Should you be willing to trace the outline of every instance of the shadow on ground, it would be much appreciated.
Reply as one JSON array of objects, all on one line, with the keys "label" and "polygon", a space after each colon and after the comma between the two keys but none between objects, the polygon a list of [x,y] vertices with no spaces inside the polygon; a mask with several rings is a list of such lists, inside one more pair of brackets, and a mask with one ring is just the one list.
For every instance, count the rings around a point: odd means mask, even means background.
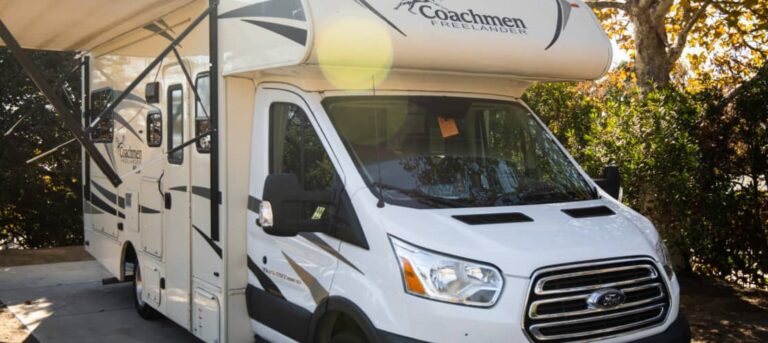
[{"label": "shadow on ground", "polygon": [[768,291],[740,288],[717,281],[694,276],[680,277],[682,301],[682,310],[687,314],[690,323],[694,342],[724,342],[757,343],[768,342]]}]

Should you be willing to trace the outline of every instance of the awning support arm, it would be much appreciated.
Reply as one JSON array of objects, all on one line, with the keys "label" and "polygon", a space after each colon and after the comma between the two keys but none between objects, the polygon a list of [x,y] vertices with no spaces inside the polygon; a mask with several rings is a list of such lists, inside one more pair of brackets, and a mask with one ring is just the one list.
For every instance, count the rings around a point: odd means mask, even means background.
[{"label": "awning support arm", "polygon": [[114,187],[117,187],[123,182],[109,163],[104,158],[82,128],[79,117],[71,110],[48,83],[23,50],[15,38],[8,29],[4,23],[0,19],[0,36],[7,47],[22,66],[28,75],[52,105],[57,113],[63,118],[65,126],[75,135],[75,139],[82,145],[91,157],[98,167],[110,181]]},{"label": "awning support arm", "polygon": [[[75,72],[82,68],[85,60],[81,62],[69,72],[66,75],[66,76],[57,82],[54,87],[60,87],[64,88],[64,84],[67,79]],[[26,117],[30,113],[26,113],[21,115],[17,121],[5,132],[3,136],[6,137],[13,133],[16,128]],[[20,110],[28,108],[27,104],[23,104],[23,105],[15,110],[14,114],[18,112],[23,112]],[[71,105],[70,107],[74,113],[74,109]]]},{"label": "awning support arm", "polygon": [[185,39],[187,35],[193,31],[209,14],[211,11],[211,7],[209,7],[199,16],[177,37],[162,51],[160,55],[155,58],[139,75],[115,100],[111,102],[109,106],[99,114],[97,118],[91,122],[85,132],[90,132],[107,113],[112,113],[129,94],[144,80],[149,73],[151,73],[164,58],[175,49],[178,44]]},{"label": "awning support arm", "polygon": [[206,118],[210,119],[210,116],[208,115],[208,111],[202,103],[201,98],[199,94],[196,86],[190,74],[185,65],[181,56],[176,48],[174,48],[173,51],[186,78],[189,85],[192,90],[195,97],[195,105],[200,104],[201,109],[202,108]]}]

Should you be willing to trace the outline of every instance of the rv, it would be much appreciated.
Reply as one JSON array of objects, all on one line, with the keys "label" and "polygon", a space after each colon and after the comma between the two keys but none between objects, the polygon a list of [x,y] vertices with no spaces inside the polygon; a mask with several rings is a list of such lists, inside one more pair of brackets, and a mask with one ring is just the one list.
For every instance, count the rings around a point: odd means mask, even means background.
[{"label": "rv", "polygon": [[582,0],[162,0],[61,0],[53,2],[5,0],[0,7],[0,32],[7,46],[24,62],[22,47],[80,52],[83,80],[82,109],[74,110],[40,79],[33,65],[22,63],[83,145],[84,245],[119,281],[131,282],[137,313],[148,320],[163,315],[206,342],[688,342],[688,324],[679,309],[680,288],[663,241],[649,220],[616,200],[621,190],[615,168],[599,181],[588,176],[520,97],[531,83],[593,80],[604,76],[612,62],[611,44],[592,11]]}]

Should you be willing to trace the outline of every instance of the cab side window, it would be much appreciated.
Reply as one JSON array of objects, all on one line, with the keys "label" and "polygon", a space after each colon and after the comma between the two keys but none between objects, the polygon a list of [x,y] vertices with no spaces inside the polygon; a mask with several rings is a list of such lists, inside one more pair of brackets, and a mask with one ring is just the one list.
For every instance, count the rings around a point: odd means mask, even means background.
[{"label": "cab side window", "polygon": [[333,185],[335,172],[332,164],[320,140],[306,114],[301,108],[293,104],[285,103],[273,103],[270,109],[270,174],[286,173],[295,174],[305,190],[330,190]]},{"label": "cab side window", "polygon": [[[111,113],[105,114],[93,128],[90,134],[91,140],[95,143],[112,143],[114,136],[114,111]],[[113,92],[111,88],[94,91],[91,95],[91,103],[88,121],[88,125],[91,125],[108,106],[112,98]]]}]

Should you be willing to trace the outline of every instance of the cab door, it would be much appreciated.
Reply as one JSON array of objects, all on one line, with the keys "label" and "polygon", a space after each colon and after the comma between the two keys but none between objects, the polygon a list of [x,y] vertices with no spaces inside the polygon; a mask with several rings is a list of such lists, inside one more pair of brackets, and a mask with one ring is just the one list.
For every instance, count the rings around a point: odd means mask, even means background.
[{"label": "cab door", "polygon": [[[255,330],[267,340],[284,340],[281,336],[271,336],[275,330],[295,340],[301,341],[303,337],[296,337],[296,330],[285,330],[286,325],[274,322],[275,318],[287,318],[275,312],[292,315],[290,307],[298,305],[311,313],[328,294],[333,276],[338,264],[337,254],[341,240],[321,233],[303,233],[293,237],[281,237],[269,235],[256,224],[258,204],[263,194],[264,183],[268,174],[291,173],[297,175],[302,186],[308,190],[330,190],[335,182],[343,182],[343,174],[339,173],[338,163],[329,152],[328,146],[311,110],[297,93],[272,87],[262,87],[257,90],[255,103],[252,145],[248,231],[249,287],[248,300]],[[258,330],[262,325],[273,330]],[[298,322],[298,327],[309,324]],[[284,298],[287,302],[273,301]]]}]

